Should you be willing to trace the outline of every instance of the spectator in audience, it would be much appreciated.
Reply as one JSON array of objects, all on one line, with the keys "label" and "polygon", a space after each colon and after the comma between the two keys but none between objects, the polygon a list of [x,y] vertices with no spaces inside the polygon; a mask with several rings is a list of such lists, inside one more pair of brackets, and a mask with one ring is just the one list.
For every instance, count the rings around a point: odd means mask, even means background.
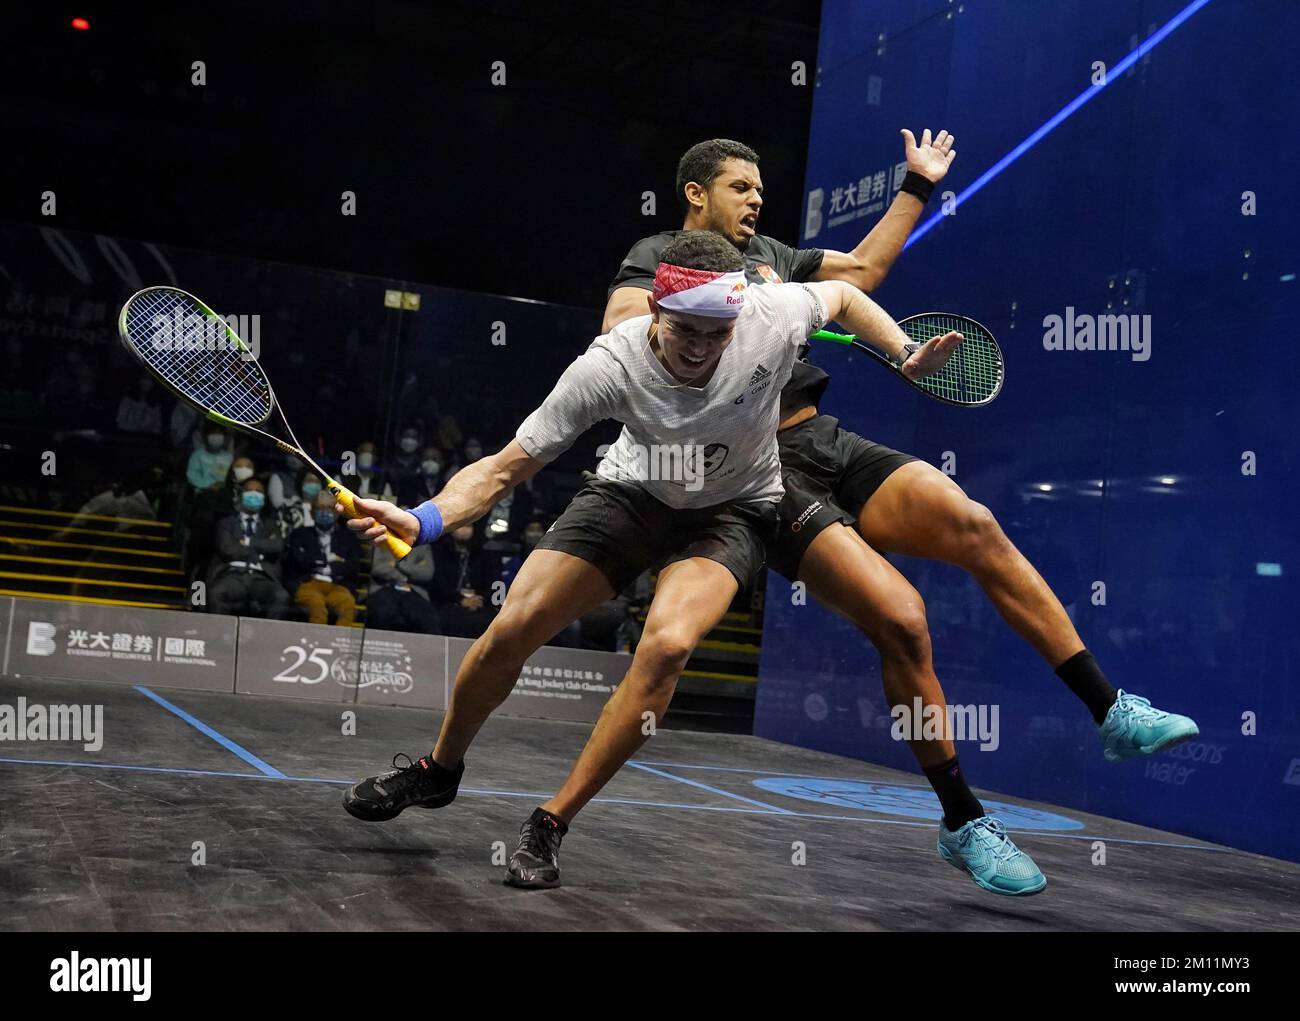
[{"label": "spectator in audience", "polygon": [[214,423],[208,422],[205,428],[203,448],[192,451],[188,459],[186,474],[190,492],[188,520],[187,566],[193,575],[202,575],[213,552],[217,519],[229,511],[229,496],[226,479],[233,461],[225,431]]},{"label": "spectator in audience", "polygon": [[148,376],[142,376],[136,380],[135,385],[122,395],[116,414],[116,427],[123,432],[160,436],[162,432],[162,408],[154,380]]},{"label": "spectator in audience", "polygon": [[354,534],[337,520],[334,497],[326,491],[317,493],[313,505],[313,525],[297,528],[289,535],[286,570],[288,585],[298,606],[307,611],[310,623],[327,624],[332,611],[339,626],[351,626],[356,615],[355,584],[359,572],[360,546]]},{"label": "spectator in audience", "polygon": [[473,525],[465,525],[453,531],[447,539],[433,544],[435,569],[430,591],[433,602],[440,615],[445,635],[473,638],[480,636],[497,609],[492,602],[493,582],[498,580],[498,574],[490,558],[485,556],[474,540]]},{"label": "spectator in audience", "polygon": [[209,423],[204,434],[204,446],[193,451],[188,460],[186,473],[189,484],[196,494],[209,492],[220,493],[224,488],[227,474],[233,464],[233,455],[228,447],[226,432],[219,426]]},{"label": "spectator in audience", "polygon": [[267,499],[272,509],[279,515],[286,504],[295,500],[298,492],[298,479],[303,469],[300,461],[294,455],[281,452],[270,471],[267,481]]},{"label": "spectator in audience", "polygon": [[310,526],[313,522],[315,501],[322,490],[322,480],[313,470],[302,468],[299,473],[299,480],[292,490],[296,495],[284,502],[280,509],[281,530],[286,537],[297,529]]},{"label": "spectator in audience", "polygon": [[394,492],[399,494],[412,488],[419,475],[422,445],[420,429],[414,425],[406,425],[399,431],[397,445],[399,450],[392,456],[389,480]]},{"label": "spectator in audience", "polygon": [[431,604],[427,588],[434,575],[433,545],[415,546],[408,556],[399,561],[383,546],[375,547],[370,576],[371,584],[366,610],[367,626],[388,630],[443,634],[438,613]]},{"label": "spectator in audience", "polygon": [[[232,498],[236,503],[240,501],[244,483],[256,475],[256,467],[252,459],[245,454],[234,457],[228,477],[228,485],[232,492]],[[265,503],[265,493],[263,489],[263,495]]]},{"label": "spectator in audience", "polygon": [[285,544],[274,518],[264,513],[265,499],[264,487],[259,480],[249,477],[241,485],[239,505],[236,513],[223,518],[217,523],[216,546],[216,561],[208,579],[210,612],[229,615],[241,615],[286,619],[290,609],[289,595],[280,584],[280,559]]},{"label": "spectator in audience", "polygon": [[402,491],[397,493],[397,503],[404,506],[415,506],[433,497],[439,490],[442,484],[441,478],[443,459],[440,449],[433,446],[426,446],[421,455],[418,474],[405,480]]},{"label": "spectator in audience", "polygon": [[[344,474],[338,480],[357,496],[394,502],[395,494],[385,475],[376,465],[376,445],[370,441],[365,441],[357,445],[356,456],[356,473]],[[397,499],[400,504],[401,500],[400,494]]]}]

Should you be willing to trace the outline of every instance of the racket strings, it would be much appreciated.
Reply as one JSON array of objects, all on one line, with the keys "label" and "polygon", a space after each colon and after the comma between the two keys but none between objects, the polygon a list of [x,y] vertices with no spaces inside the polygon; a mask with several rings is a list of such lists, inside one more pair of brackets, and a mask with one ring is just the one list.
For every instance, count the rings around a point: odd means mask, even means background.
[{"label": "racket strings", "polygon": [[[266,420],[272,409],[271,392],[259,365],[243,356],[222,322],[181,292],[158,288],[136,295],[126,307],[125,334],[135,352],[178,392],[190,400],[235,421],[252,424]],[[202,332],[197,337],[192,333],[197,320]]]},{"label": "racket strings", "polygon": [[940,371],[913,382],[924,390],[944,399],[966,404],[982,402],[998,392],[1002,376],[1002,363],[996,345],[978,325],[957,315],[935,314],[914,317],[899,324],[910,339],[922,343],[951,331],[961,332],[965,338],[958,346],[946,365]]}]

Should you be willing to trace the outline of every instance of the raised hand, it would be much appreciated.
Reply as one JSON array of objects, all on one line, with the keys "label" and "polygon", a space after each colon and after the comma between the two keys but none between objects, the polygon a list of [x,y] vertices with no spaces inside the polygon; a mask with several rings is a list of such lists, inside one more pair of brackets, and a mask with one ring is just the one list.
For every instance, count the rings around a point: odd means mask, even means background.
[{"label": "raised hand", "polygon": [[905,144],[905,157],[908,169],[920,174],[932,182],[937,183],[945,176],[956,155],[954,136],[941,129],[932,141],[930,131],[927,127],[923,132],[919,145],[909,129],[901,129]]}]

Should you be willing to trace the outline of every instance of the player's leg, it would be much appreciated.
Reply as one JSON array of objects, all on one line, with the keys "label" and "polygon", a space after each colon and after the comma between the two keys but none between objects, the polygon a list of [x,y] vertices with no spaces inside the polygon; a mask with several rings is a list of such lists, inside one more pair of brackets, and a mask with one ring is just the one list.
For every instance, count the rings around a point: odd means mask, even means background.
[{"label": "player's leg", "polygon": [[[934,707],[947,719],[945,699],[932,665],[929,635],[922,598],[899,572],[849,528],[837,522],[822,530],[805,551],[799,566],[799,578],[815,598],[854,623],[873,642],[880,654],[885,695],[891,704],[912,707],[914,697],[921,697],[924,713]],[[987,815],[965,780],[949,733],[940,740],[911,739],[909,743],[943,808],[938,847],[942,856],[983,888],[999,894],[1017,896],[1033,894],[1044,889],[1047,881],[1031,858],[1014,845],[1000,822]]]},{"label": "player's leg", "polygon": [[738,583],[727,567],[711,559],[696,557],[671,564],[660,573],[640,642],[627,673],[606,704],[578,760],[558,792],[541,807],[568,823],[610,779],[664,719],[679,677],[700,639],[717,625],[727,611],[738,590]]},{"label": "player's leg", "polygon": [[1099,726],[1105,758],[1112,761],[1153,754],[1187,740],[1200,732],[1191,718],[1155,709],[1146,698],[1115,690],[1082,642],[1063,606],[1039,573],[1009,540],[988,508],[970,499],[952,479],[925,462],[912,461],[897,468],[875,488],[858,515],[858,528],[870,544],[884,550],[944,561],[963,568],[975,578],[1006,622],[1033,646],[1088,709]]},{"label": "player's leg", "polygon": [[[649,556],[627,561],[613,575],[621,592],[649,566],[662,562],[655,593],[632,665],[606,705],[581,755],[557,795],[535,810],[521,828],[519,843],[508,863],[507,884],[539,889],[559,885],[558,850],[570,820],[605,784],[662,721],[682,670],[701,637],[724,616],[741,584],[754,577],[764,562],[765,543],[776,533],[777,511],[775,504],[738,502],[693,509],[671,509],[639,489],[613,488],[609,498],[625,506],[626,517],[639,525],[626,535],[632,544],[649,543]],[[617,534],[607,519],[600,530]]]},{"label": "player's leg", "polygon": [[662,721],[683,668],[701,637],[722,619],[738,589],[736,575],[719,561],[696,555],[672,563],[660,572],[655,594],[633,662],[606,705],[576,764],[555,796],[534,811],[521,827],[519,842],[508,863],[506,883],[535,890],[560,885],[559,846],[573,818],[615,774]]},{"label": "player's leg", "polygon": [[924,461],[910,461],[892,472],[867,500],[858,518],[860,531],[870,544],[885,551],[939,560],[964,568],[976,579],[1003,618],[1055,668],[1085,647],[1060,601],[1032,565],[1009,540],[988,508],[969,498],[951,478]]},{"label": "player's leg", "polygon": [[609,579],[595,565],[574,555],[551,549],[536,549],[525,559],[500,611],[467,653],[457,673],[450,705],[433,753],[434,760],[445,768],[455,768],[485,720],[510,694],[528,657],[571,622],[614,595]]},{"label": "player's leg", "polygon": [[[881,659],[882,685],[888,705],[912,706],[914,697],[920,696],[924,706],[946,707],[944,695],[933,668],[927,619],[922,597],[895,568],[867,545],[855,531],[837,522],[823,529],[811,543],[799,563],[798,578],[815,599],[854,624],[873,643]],[[946,737],[941,740],[909,740],[909,746],[923,767],[945,762],[955,756],[955,744]]]},{"label": "player's leg", "polygon": [[451,701],[433,752],[401,767],[394,758],[394,770],[362,781],[344,792],[343,804],[348,813],[367,821],[387,821],[408,807],[439,808],[454,800],[464,768],[463,755],[490,713],[505,700],[518,678],[526,659],[559,630],[614,594],[607,576],[592,564],[573,555],[549,549],[535,549],[520,569],[500,613],[469,649],[457,673]]}]

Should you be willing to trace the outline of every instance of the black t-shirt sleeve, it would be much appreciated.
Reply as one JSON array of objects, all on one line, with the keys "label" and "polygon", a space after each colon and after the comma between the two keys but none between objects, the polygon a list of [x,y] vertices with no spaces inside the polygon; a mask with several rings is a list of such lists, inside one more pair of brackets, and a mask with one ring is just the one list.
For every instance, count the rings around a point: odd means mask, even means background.
[{"label": "black t-shirt sleeve", "polygon": [[774,267],[784,282],[809,282],[813,280],[823,261],[824,250],[816,248],[794,249],[772,239],[767,239],[772,251]]},{"label": "black t-shirt sleeve", "polygon": [[654,278],[660,255],[669,239],[660,234],[639,240],[627,254],[607,292],[607,296],[620,287],[632,286],[653,290]]}]

